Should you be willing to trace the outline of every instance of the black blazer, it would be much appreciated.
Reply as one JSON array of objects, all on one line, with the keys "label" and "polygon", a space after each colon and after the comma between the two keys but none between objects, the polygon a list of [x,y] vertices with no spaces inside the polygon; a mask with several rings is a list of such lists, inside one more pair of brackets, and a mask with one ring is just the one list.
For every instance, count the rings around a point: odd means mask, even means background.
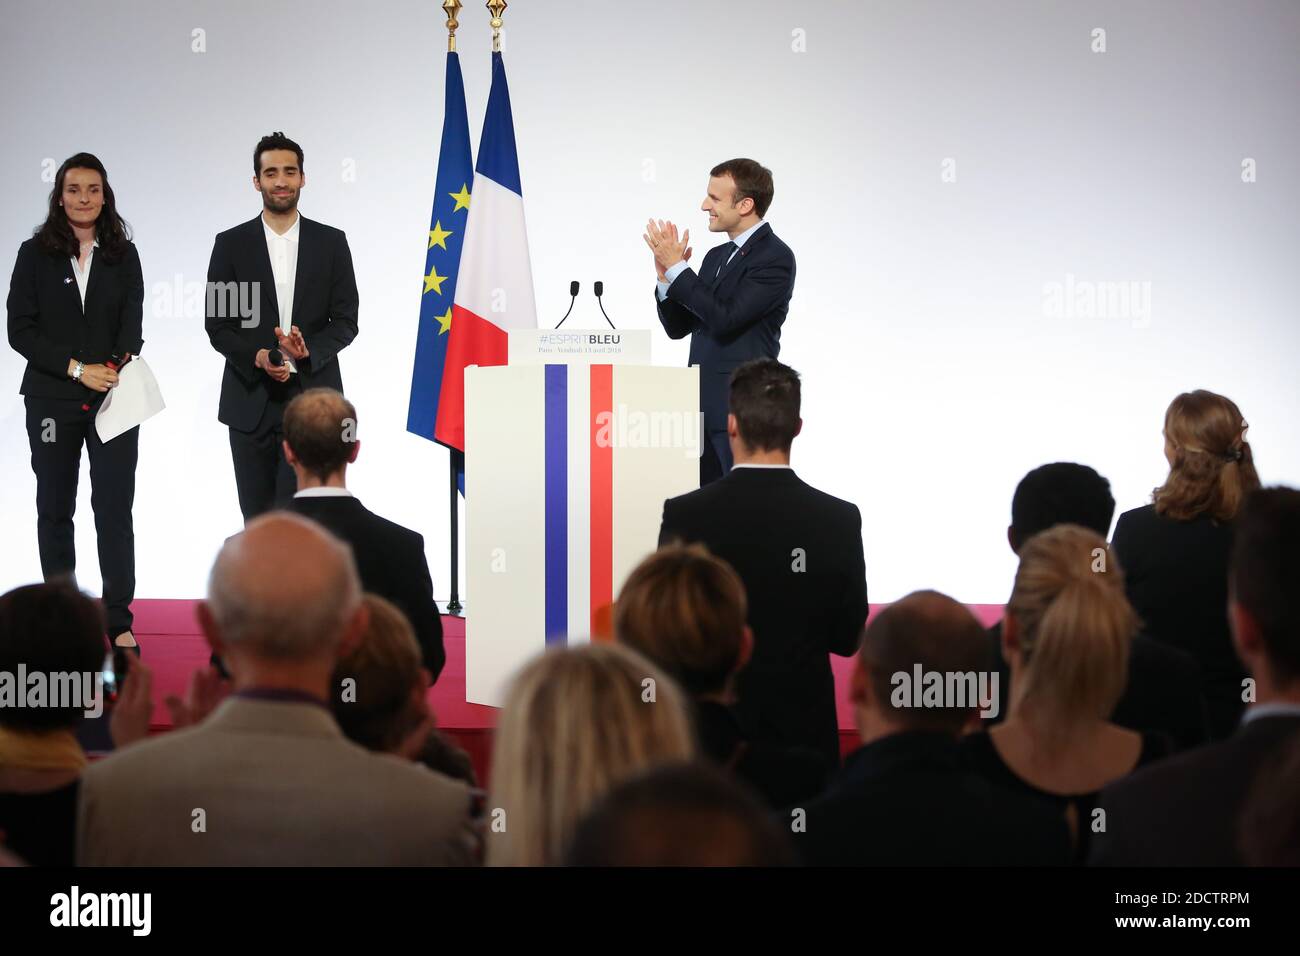
[{"label": "black blazer", "polygon": [[[1200,669],[1195,660],[1185,652],[1140,634],[1133,639],[1128,660],[1128,676],[1124,691],[1110,719],[1116,725],[1139,732],[1157,732],[1166,736],[1179,750],[1199,746],[1207,739],[1205,706],[1201,691]],[[982,722],[990,726],[1001,723],[1008,715],[1010,696],[1010,671],[1001,649],[1002,628],[1000,621],[988,629],[990,656],[999,675],[999,713],[995,716]]]},{"label": "black blazer", "polygon": [[344,232],[301,216],[291,323],[300,328],[310,354],[306,361],[294,362],[300,373],[298,383],[277,383],[254,364],[258,350],[277,346],[275,331],[279,324],[279,309],[262,216],[216,235],[208,272],[208,283],[258,283],[259,294],[250,299],[258,305],[256,320],[221,314],[237,310],[222,306],[224,297],[209,288],[205,326],[213,347],[226,358],[219,403],[219,421],[239,431],[254,431],[269,399],[285,401],[302,388],[322,386],[343,390],[337,355],[358,333],[358,294],[349,246]]},{"label": "black blazer", "polygon": [[702,542],[714,554],[730,563],[745,585],[754,644],[753,658],[737,678],[735,711],[748,738],[803,747],[819,752],[831,768],[839,766],[839,737],[829,653],[848,656],[857,651],[868,611],[860,512],[856,506],[819,491],[802,482],[792,470],[738,468],[705,487],[665,502],[659,542]]},{"label": "black blazer", "polygon": [[1300,716],[1279,714],[1248,721],[1229,739],[1173,757],[1106,787],[1100,798],[1106,813],[1106,831],[1092,836],[1090,863],[1094,865],[1129,866],[1242,866],[1238,838],[1239,817],[1258,770],[1277,760],[1278,750],[1300,730]]},{"label": "black blazer", "polygon": [[1143,621],[1143,631],[1152,638],[1188,652],[1200,666],[1211,739],[1222,739],[1232,733],[1245,706],[1241,699],[1242,681],[1247,675],[1233,649],[1227,613],[1228,593],[1228,564],[1232,535],[1231,524],[1216,524],[1207,516],[1184,522],[1160,516],[1150,505],[1121,514],[1113,535],[1112,546],[1124,572],[1128,598]]},{"label": "black blazer", "polygon": [[288,509],[316,521],[351,546],[363,589],[389,600],[405,613],[412,626],[421,649],[423,662],[435,681],[446,663],[441,618],[433,596],[433,587],[421,535],[369,511],[354,496],[332,497],[294,497]]},{"label": "black blazer", "polygon": [[74,358],[87,364],[103,364],[115,354],[138,354],[142,346],[143,277],[135,244],[127,242],[122,259],[114,263],[106,262],[102,248],[96,248],[91,262],[84,312],[70,257],[48,253],[33,237],[20,245],[12,276],[7,303],[9,342],[28,362],[19,391],[25,396],[81,400],[94,393],[67,376],[69,360]]},{"label": "black blazer", "polygon": [[842,773],[824,797],[808,805],[805,831],[795,834],[795,842],[809,865],[934,866],[1062,866],[1070,862],[1071,848],[1065,816],[1029,797],[999,788],[963,766],[956,739],[940,733],[910,731],[894,734],[863,746],[848,756]]},{"label": "black blazer", "polygon": [[803,803],[821,794],[827,783],[828,769],[821,755],[813,750],[748,740],[732,710],[720,702],[695,700],[692,704],[693,723],[701,754],[708,760],[750,787],[759,798],[772,808],[779,809]]},{"label": "black blazer", "polygon": [[656,300],[659,319],[672,340],[691,335],[689,364],[701,366],[701,405],[707,430],[725,430],[731,372],[749,359],[779,357],[781,327],[787,314],[795,279],[795,257],[765,222],[745,243],[726,266],[714,285],[713,276],[730,249],[726,243],[706,252],[698,275],[688,266],[668,288],[664,301]]}]

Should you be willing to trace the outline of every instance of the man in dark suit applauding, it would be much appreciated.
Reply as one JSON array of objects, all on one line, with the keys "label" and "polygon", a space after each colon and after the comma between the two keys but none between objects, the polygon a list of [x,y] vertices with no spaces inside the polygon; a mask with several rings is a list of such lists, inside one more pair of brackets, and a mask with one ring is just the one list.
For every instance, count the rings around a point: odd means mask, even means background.
[{"label": "man in dark suit applauding", "polygon": [[731,241],[708,251],[698,274],[686,264],[690,256],[689,229],[680,237],[674,223],[650,221],[644,239],[653,251],[658,279],[656,299],[660,321],[672,340],[691,335],[689,364],[700,366],[700,392],[704,426],[701,485],[720,478],[731,468],[732,456],[727,433],[728,384],[732,371],[747,360],[779,357],[781,327],[786,317],[795,279],[795,258],[763,219],[774,195],[771,171],[751,159],[728,160],[711,169],[707,195],[700,208],[709,214],[709,231],[727,233]]},{"label": "man in dark suit applauding", "polygon": [[288,499],[294,491],[293,473],[281,453],[283,409],[296,393],[315,385],[343,391],[337,356],[357,335],[358,295],[349,247],[343,231],[300,217],[296,207],[305,180],[302,149],[278,131],[262,139],[255,148],[253,186],[263,197],[263,214],[216,236],[208,272],[206,329],[213,347],[226,358],[219,403],[219,420],[228,427],[240,507],[246,521]]},{"label": "man in dark suit applauding", "polygon": [[856,506],[816,490],[799,479],[789,465],[791,443],[800,430],[800,383],[796,371],[772,359],[761,359],[743,365],[732,375],[727,430],[736,465],[723,479],[665,503],[659,542],[700,542],[734,568],[744,584],[749,600],[748,622],[753,634],[753,654],[736,679],[736,714],[750,739],[810,748],[823,755],[829,768],[839,765],[839,740],[829,653],[848,656],[856,652],[868,612],[860,513]]},{"label": "man in dark suit applauding", "polygon": [[284,455],[296,474],[298,491],[289,504],[290,510],[315,520],[351,547],[363,589],[388,599],[405,613],[420,644],[423,663],[434,682],[445,664],[442,627],[425,554],[423,536],[369,511],[346,487],[346,467],[357,459],[360,445],[356,435],[357,419],[354,405],[334,389],[313,388],[292,399],[284,413]]}]

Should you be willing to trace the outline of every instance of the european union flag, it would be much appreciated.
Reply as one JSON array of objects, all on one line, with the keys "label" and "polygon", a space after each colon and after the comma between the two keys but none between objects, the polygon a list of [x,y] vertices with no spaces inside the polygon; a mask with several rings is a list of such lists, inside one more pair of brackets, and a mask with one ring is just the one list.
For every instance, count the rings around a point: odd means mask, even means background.
[{"label": "european union flag", "polygon": [[473,179],[473,169],[463,80],[457,52],[448,52],[447,57],[444,120],[436,180],[436,192],[432,208],[408,414],[407,431],[433,441],[450,330],[457,277]]}]

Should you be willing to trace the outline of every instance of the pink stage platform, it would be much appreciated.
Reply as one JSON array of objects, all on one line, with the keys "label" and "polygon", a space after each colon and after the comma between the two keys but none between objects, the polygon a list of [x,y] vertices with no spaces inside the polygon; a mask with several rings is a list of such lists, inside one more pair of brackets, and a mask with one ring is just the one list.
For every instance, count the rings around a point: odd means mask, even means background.
[{"label": "pink stage platform", "polygon": [[[171,729],[171,718],[162,701],[169,694],[183,695],[192,671],[208,666],[209,651],[198,626],[193,600],[135,600],[132,609],[135,616],[134,630],[144,649],[144,660],[154,672],[155,709],[152,724],[154,733]],[[497,708],[465,702],[465,620],[459,617],[443,616],[446,665],[429,698],[440,727],[471,755],[480,780],[486,782]],[[854,660],[832,656],[831,663],[835,678],[837,712],[844,753],[856,746],[856,733],[846,690]],[[970,605],[971,612],[986,626],[1002,618],[1002,605]],[[885,605],[872,605],[872,615]]]}]

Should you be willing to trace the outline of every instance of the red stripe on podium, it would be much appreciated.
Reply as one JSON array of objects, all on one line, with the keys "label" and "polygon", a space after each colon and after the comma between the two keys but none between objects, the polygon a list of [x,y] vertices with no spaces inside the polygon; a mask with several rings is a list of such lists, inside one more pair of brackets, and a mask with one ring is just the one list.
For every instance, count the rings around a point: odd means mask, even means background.
[{"label": "red stripe on podium", "polygon": [[612,585],[612,473],[613,469],[612,442],[613,415],[612,410],[612,365],[592,365],[590,389],[591,402],[590,497],[590,608],[589,633],[594,636],[598,631],[597,613],[607,607],[613,602]]}]

